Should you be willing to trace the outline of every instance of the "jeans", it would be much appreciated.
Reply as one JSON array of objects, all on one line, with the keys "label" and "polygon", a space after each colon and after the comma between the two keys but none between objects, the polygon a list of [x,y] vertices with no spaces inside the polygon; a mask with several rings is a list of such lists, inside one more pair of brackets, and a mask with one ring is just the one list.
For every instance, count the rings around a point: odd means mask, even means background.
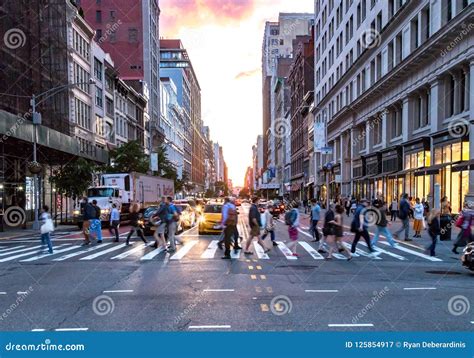
[{"label": "jeans", "polygon": [[398,235],[403,231],[405,231],[405,240],[409,239],[409,229],[410,231],[409,224],[409,219],[407,218],[403,219],[401,219],[403,224],[401,228],[396,232],[395,233],[396,236],[400,236]]},{"label": "jeans", "polygon": [[266,239],[264,238],[266,238],[268,234],[270,234],[271,240],[273,243],[275,240],[275,234],[274,230],[267,230],[269,231],[264,231],[266,232],[262,235],[261,239],[264,240]]},{"label": "jeans", "polygon": [[396,219],[398,215],[398,210],[391,210],[391,221],[396,221]]},{"label": "jeans", "polygon": [[435,251],[437,240],[437,235],[436,235],[431,232],[429,232],[429,234],[432,240],[432,244],[427,248],[430,252],[431,257],[432,256],[435,256]]},{"label": "jeans", "polygon": [[361,231],[357,231],[355,235],[354,239],[352,243],[351,252],[354,253],[355,253],[357,244],[361,237],[363,237],[365,241],[370,252],[372,252],[374,251],[371,244],[370,240],[370,236],[367,230],[367,228],[365,228]]},{"label": "jeans", "polygon": [[91,220],[90,221],[89,234],[95,234],[98,242],[102,241],[102,232],[101,221],[98,219],[93,219]]},{"label": "jeans", "polygon": [[379,237],[381,234],[385,236],[387,240],[392,247],[395,246],[395,242],[390,232],[387,227],[376,226],[376,232],[373,239],[372,240],[371,244],[374,246],[376,245],[379,239]]},{"label": "jeans", "polygon": [[319,231],[317,226],[318,222],[318,220],[312,220],[312,231],[313,237],[314,237],[316,241],[320,241],[320,236]]},{"label": "jeans", "polygon": [[119,234],[118,227],[120,223],[120,221],[116,220],[114,220],[110,222],[110,226],[109,230],[111,234],[115,233],[115,241],[119,242]]},{"label": "jeans", "polygon": [[170,244],[170,248],[174,251],[176,250],[176,246],[175,237],[177,223],[174,221],[172,221],[168,223],[168,239]]},{"label": "jeans", "polygon": [[41,241],[42,245],[47,245],[48,247],[49,253],[53,253],[53,249],[50,237],[50,233],[43,233],[45,234],[41,234]]},{"label": "jeans", "polygon": [[126,243],[128,246],[131,237],[134,232],[136,231],[138,236],[141,238],[144,243],[147,243],[147,241],[144,236],[143,229],[140,227],[142,226],[132,226],[128,235],[127,234]]}]

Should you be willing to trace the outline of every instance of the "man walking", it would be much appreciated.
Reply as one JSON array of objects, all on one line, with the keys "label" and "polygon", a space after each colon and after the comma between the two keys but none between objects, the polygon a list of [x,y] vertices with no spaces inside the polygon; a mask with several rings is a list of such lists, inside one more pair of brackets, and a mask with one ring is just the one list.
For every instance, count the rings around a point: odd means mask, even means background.
[{"label": "man walking", "polygon": [[275,232],[274,221],[273,216],[270,211],[273,207],[273,205],[269,204],[266,209],[264,213],[264,219],[265,217],[264,224],[264,233],[262,236],[262,240],[265,240],[268,234],[270,234],[271,239],[273,246],[278,246],[278,245],[275,241]]},{"label": "man walking", "polygon": [[365,214],[366,214],[367,208],[369,204],[367,199],[362,199],[354,214],[353,222],[352,223],[351,228],[355,231],[355,235],[354,239],[352,243],[351,252],[355,254],[357,244],[361,237],[364,239],[370,252],[373,253],[374,251],[371,244],[370,237],[368,230],[368,221]]},{"label": "man walking", "polygon": [[109,230],[111,234],[115,234],[115,238],[114,242],[119,242],[119,230],[118,230],[120,222],[120,214],[115,203],[112,204],[112,209],[110,215]]},{"label": "man walking", "polygon": [[312,234],[314,239],[313,242],[317,242],[320,241],[320,236],[318,226],[317,226],[320,219],[320,216],[321,208],[319,204],[316,199],[312,199],[311,201],[312,205],[311,214],[311,228]]},{"label": "man walking", "polygon": [[96,213],[96,211],[92,204],[88,202],[88,198],[86,197],[84,198],[83,207],[83,226],[82,228],[84,236],[84,241],[82,245],[85,246],[90,244],[90,233],[92,221],[94,220]]},{"label": "man walking", "polygon": [[393,236],[396,238],[398,238],[401,232],[405,230],[405,241],[412,241],[409,237],[409,222],[410,204],[408,200],[408,194],[404,193],[406,194],[403,194],[400,203],[400,207],[398,216],[402,222],[402,226],[399,230],[395,232]]},{"label": "man walking", "polygon": [[262,225],[260,213],[257,206],[258,197],[253,197],[251,206],[249,212],[250,237],[246,244],[244,254],[251,255],[250,246],[254,239],[257,239],[259,244],[261,245],[265,252],[271,251],[268,249],[266,249],[264,244],[260,237],[260,229]]},{"label": "man walking", "polygon": [[372,240],[372,246],[376,246],[377,243],[379,239],[380,235],[384,235],[389,243],[392,247],[395,247],[395,243],[391,234],[387,226],[390,225],[390,224],[387,219],[386,213],[387,207],[385,203],[381,203],[381,207],[377,207],[375,208],[379,209],[378,215],[379,213],[379,219],[377,223],[376,224],[376,232],[373,239]]},{"label": "man walking", "polygon": [[155,244],[151,246],[155,248],[162,247],[166,250],[166,244],[165,233],[167,225],[168,206],[166,202],[166,198],[164,196],[160,202],[159,208],[155,213],[152,218],[156,223],[156,228],[154,236],[155,240]]},{"label": "man walking", "polygon": [[176,246],[175,235],[177,227],[177,223],[179,222],[180,214],[179,210],[177,208],[173,203],[173,198],[171,197],[167,197],[167,203],[168,209],[167,220],[168,238],[170,247],[169,250],[172,251],[176,251]]},{"label": "man walking", "polygon": [[[225,251],[222,259],[231,259],[230,252],[231,241],[236,231],[237,219],[237,214],[235,205],[234,205],[227,196],[224,200],[224,204],[222,210],[222,220],[224,236]],[[236,252],[238,250],[234,248]]]}]

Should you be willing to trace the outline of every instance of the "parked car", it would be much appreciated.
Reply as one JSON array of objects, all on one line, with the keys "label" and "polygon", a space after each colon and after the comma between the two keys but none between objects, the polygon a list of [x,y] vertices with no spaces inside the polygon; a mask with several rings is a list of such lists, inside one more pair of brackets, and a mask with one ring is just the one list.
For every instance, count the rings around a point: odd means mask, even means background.
[{"label": "parked car", "polygon": [[201,216],[198,221],[199,223],[199,233],[200,235],[208,233],[216,234],[220,234],[222,232],[222,228],[221,224],[222,220],[222,203],[213,202],[205,205]]}]

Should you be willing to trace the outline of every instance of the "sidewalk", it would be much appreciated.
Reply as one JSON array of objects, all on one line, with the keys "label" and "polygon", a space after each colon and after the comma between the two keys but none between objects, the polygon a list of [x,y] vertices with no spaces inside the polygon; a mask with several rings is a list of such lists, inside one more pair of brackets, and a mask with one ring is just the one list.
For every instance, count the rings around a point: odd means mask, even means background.
[{"label": "sidewalk", "polygon": [[[409,238],[414,240],[406,243],[407,245],[414,246],[423,250],[431,244],[431,237],[429,236],[428,231],[423,229],[421,233],[421,238],[413,239],[414,232],[413,231],[413,220],[410,218],[410,233]],[[453,224],[451,228],[452,233],[451,237],[451,241],[440,241],[438,237],[436,252],[441,252],[445,254],[452,254],[451,251],[453,247],[453,244],[461,230]],[[310,214],[304,214],[304,210],[300,209],[301,217],[300,221],[302,230],[309,230],[310,222]],[[392,234],[402,227],[402,222],[398,219],[392,222],[390,220],[390,214],[386,217],[389,222],[388,228]],[[344,213],[343,219],[344,221],[345,232],[350,233],[350,225],[354,216],[351,213],[349,217]],[[326,211],[325,209],[321,209],[321,219],[318,224],[319,228],[321,229],[323,224]],[[371,234],[375,234],[376,228],[375,226],[370,226],[369,231]],[[397,240],[404,243],[404,231]],[[458,252],[462,252],[462,248],[458,248]],[[383,235],[380,240],[385,240]],[[354,235],[351,232],[350,235]]]}]

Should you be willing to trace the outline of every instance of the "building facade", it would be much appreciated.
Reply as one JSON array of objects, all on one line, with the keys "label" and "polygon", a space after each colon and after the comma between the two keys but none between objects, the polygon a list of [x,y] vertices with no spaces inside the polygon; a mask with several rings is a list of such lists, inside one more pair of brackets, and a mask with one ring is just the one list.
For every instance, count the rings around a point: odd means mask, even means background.
[{"label": "building facade", "polygon": [[[473,198],[474,184],[472,160],[474,156],[474,75],[474,10],[473,1],[315,1],[315,104],[313,112],[315,117],[314,136],[326,139],[315,141],[315,175],[319,189],[316,194],[323,199],[328,189],[331,199],[343,194],[371,198],[378,193],[382,193],[388,202],[404,193],[413,197],[427,198],[432,206],[438,203],[439,197],[448,196],[454,213],[459,211],[466,197]],[[327,124],[327,137],[315,132],[324,128]],[[320,149],[327,144],[333,149],[328,153]]]}]

